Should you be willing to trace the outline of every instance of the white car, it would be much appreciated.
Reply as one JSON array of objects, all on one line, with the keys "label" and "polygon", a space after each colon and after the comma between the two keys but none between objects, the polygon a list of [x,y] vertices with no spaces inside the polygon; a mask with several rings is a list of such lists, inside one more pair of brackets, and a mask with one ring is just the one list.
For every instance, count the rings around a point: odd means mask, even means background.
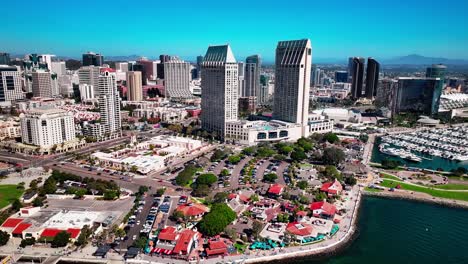
[{"label": "white car", "polygon": [[137,236],[138,235],[133,235],[132,240],[136,240]]}]

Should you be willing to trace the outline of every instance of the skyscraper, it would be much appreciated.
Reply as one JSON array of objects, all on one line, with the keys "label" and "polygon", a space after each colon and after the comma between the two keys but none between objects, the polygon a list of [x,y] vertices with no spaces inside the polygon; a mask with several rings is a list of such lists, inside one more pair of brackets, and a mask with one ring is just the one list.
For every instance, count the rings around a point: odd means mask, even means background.
[{"label": "skyscraper", "polygon": [[8,53],[2,53],[4,52],[0,53],[0,65],[9,65],[10,63],[10,54]]},{"label": "skyscraper", "polygon": [[261,59],[259,55],[253,55],[246,58],[245,68],[244,81],[244,88],[241,92],[241,97],[258,97],[260,92],[260,75],[261,63]]},{"label": "skyscraper", "polygon": [[115,66],[116,71],[127,72],[129,71],[129,63],[127,62],[117,62],[116,61]]},{"label": "skyscraper", "polygon": [[244,80],[245,82],[244,76],[245,70],[245,66],[244,62],[238,62],[238,93],[239,97],[242,96],[242,93],[244,89]]},{"label": "skyscraper", "polygon": [[174,99],[184,99],[193,97],[189,87],[190,85],[190,63],[186,62],[177,58],[172,59],[164,63],[164,71],[165,77],[164,81],[166,97]]},{"label": "skyscraper", "polygon": [[394,102],[392,106],[392,113],[394,114],[402,112],[409,112],[417,114],[433,115],[437,114],[440,100],[440,95],[437,90],[442,82],[440,78],[423,78],[401,77],[398,80],[398,86],[394,98]]},{"label": "skyscraper", "polygon": [[431,78],[440,78],[440,82],[438,83],[434,93],[434,99],[432,113],[437,113],[439,108],[440,102],[440,97],[442,93],[444,87],[446,70],[447,68],[445,65],[441,64],[433,64],[432,66],[427,68],[426,73],[426,77]]},{"label": "skyscraper", "polygon": [[368,58],[367,62],[366,81],[366,85],[365,92],[366,98],[371,99],[376,96],[376,94],[378,87],[379,79],[380,65],[376,60],[372,58]]},{"label": "skyscraper", "polygon": [[199,55],[201,56],[197,56],[197,63],[196,67],[197,71],[197,77],[195,78],[201,78],[201,66],[204,58],[202,57],[204,56]]},{"label": "skyscraper", "polygon": [[99,94],[98,82],[99,82],[100,71],[101,67],[93,66],[86,66],[82,67],[78,70],[79,84],[83,84],[92,85],[92,86],[94,90],[94,96],[98,96]]},{"label": "skyscraper", "polygon": [[67,74],[66,73],[66,66],[64,61],[53,61],[55,62],[51,62],[51,71],[55,73],[59,76]]},{"label": "skyscraper", "polygon": [[88,52],[82,55],[83,64],[82,62],[83,67],[84,66],[92,66],[90,65],[98,66],[102,66],[104,61],[104,57],[102,55],[92,52]]},{"label": "skyscraper", "polygon": [[350,58],[349,63],[350,61],[349,68],[349,74],[351,78],[351,95],[353,99],[357,99],[361,97],[362,97],[363,86],[364,72],[365,63],[365,59],[360,57],[352,57],[354,58]]},{"label": "skyscraper", "polygon": [[16,100],[22,99],[26,96],[22,90],[22,80],[21,75],[17,68],[13,66],[0,65],[0,102],[10,102]]},{"label": "skyscraper", "polygon": [[346,71],[336,71],[335,74],[335,82],[340,83],[344,83],[348,82],[348,72]]},{"label": "skyscraper", "polygon": [[127,91],[127,100],[130,101],[142,101],[143,99],[142,79],[142,75],[141,72],[137,71],[129,71],[128,73],[127,71],[127,76],[126,81],[128,90]]},{"label": "skyscraper", "polygon": [[312,76],[311,80],[312,80],[311,84],[314,86],[318,86],[321,85],[321,81],[323,73],[323,72],[320,68],[314,67],[312,72]]},{"label": "skyscraper", "polygon": [[[288,122],[301,124],[306,127],[308,120],[309,97],[312,57],[312,49],[310,39],[301,39],[303,40],[281,41],[277,44],[275,63],[275,83],[273,109],[273,118]],[[303,136],[307,135],[305,127],[302,132]]]},{"label": "skyscraper", "polygon": [[202,78],[201,82],[202,92],[202,99],[201,103],[202,111],[201,120],[203,129],[210,132],[215,132],[223,138],[225,134],[225,122],[238,120],[238,65],[229,45],[221,45],[219,46],[210,46],[207,51],[202,64]]},{"label": "skyscraper", "polygon": [[108,68],[106,69],[102,69],[99,78],[98,86],[99,94],[99,105],[101,120],[101,124],[103,128],[100,133],[108,134],[110,135],[120,133],[121,129],[121,125],[120,98],[118,94],[117,87],[116,75],[114,70]]},{"label": "skyscraper", "polygon": [[37,69],[32,72],[32,92],[35,97],[53,97],[59,94],[57,75],[47,70]]}]

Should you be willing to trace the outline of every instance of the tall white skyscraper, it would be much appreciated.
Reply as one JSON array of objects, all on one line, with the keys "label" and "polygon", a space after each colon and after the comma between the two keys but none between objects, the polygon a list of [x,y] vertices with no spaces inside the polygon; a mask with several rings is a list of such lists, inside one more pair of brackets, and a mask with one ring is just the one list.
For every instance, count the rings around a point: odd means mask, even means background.
[{"label": "tall white skyscraper", "polygon": [[238,88],[238,93],[239,97],[245,96],[243,94],[245,83],[245,75],[244,77],[245,69],[245,64],[242,62],[238,62]]},{"label": "tall white skyscraper", "polygon": [[[288,122],[301,124],[305,127],[308,121],[309,95],[310,86],[312,53],[311,43],[309,39],[286,41],[280,41],[277,46],[276,53],[275,72],[275,83],[273,113],[273,118]],[[304,137],[307,131],[304,127],[303,132]]]},{"label": "tall white skyscraper", "polygon": [[25,94],[22,90],[22,81],[21,74],[15,66],[0,65],[0,102],[9,102],[25,98]]},{"label": "tall white skyscraper", "polygon": [[130,101],[142,101],[143,99],[142,78],[142,73],[139,71],[131,71],[127,72],[127,80],[126,78],[127,86],[127,100]]},{"label": "tall white skyscraper", "polygon": [[101,125],[103,126],[103,130],[105,134],[113,134],[120,133],[121,129],[121,125],[120,98],[117,89],[117,84],[115,71],[111,69],[102,69],[98,82],[99,100],[99,104],[101,120]]},{"label": "tall white skyscraper", "polygon": [[124,72],[128,72],[129,68],[129,66],[128,62],[116,62],[115,65],[115,69],[118,71]]},{"label": "tall white skyscraper", "polygon": [[32,92],[35,97],[53,97],[59,94],[59,89],[58,84],[57,75],[50,72],[51,71],[41,69],[37,69],[32,72]]},{"label": "tall white skyscraper", "polygon": [[47,64],[47,68],[50,70],[52,70],[52,57],[55,57],[55,55],[49,54],[41,54],[40,57],[40,59],[42,63],[46,63]]},{"label": "tall white skyscraper", "polygon": [[172,57],[171,60],[164,63],[164,81],[166,97],[174,99],[181,99],[194,97],[190,91],[190,64],[181,60],[177,58]]},{"label": "tall white skyscraper", "polygon": [[260,92],[260,77],[261,59],[259,55],[253,55],[246,58],[245,68],[244,81],[244,86],[241,93],[240,97],[249,97],[251,96],[258,97]]},{"label": "tall white skyscraper", "polygon": [[210,132],[215,132],[219,135],[224,138],[225,134],[225,126],[226,122],[238,120],[238,91],[239,87],[238,69],[238,65],[229,45],[221,45],[219,46],[210,46],[207,51],[202,64],[201,70],[202,78],[201,82],[202,92],[202,99],[201,103],[202,111],[201,120],[203,129]]}]

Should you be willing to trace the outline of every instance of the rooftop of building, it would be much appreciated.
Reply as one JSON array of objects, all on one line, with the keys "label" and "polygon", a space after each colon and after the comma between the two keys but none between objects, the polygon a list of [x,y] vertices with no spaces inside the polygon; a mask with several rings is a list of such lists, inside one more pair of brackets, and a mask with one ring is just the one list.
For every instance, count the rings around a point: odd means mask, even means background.
[{"label": "rooftop of building", "polygon": [[236,60],[229,44],[225,45],[209,46],[205,56],[204,57],[203,64],[205,64],[211,62],[235,63],[236,63]]}]

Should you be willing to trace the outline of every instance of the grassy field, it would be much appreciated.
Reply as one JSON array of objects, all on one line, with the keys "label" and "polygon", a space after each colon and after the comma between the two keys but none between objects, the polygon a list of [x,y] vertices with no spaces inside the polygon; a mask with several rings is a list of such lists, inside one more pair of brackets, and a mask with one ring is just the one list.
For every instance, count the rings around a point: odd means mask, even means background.
[{"label": "grassy field", "polygon": [[0,185],[0,209],[10,204],[13,200],[18,199],[22,195],[24,191],[22,190],[18,190],[16,185]]},{"label": "grassy field", "polygon": [[447,177],[451,179],[458,180],[467,181],[468,183],[468,177],[464,176],[459,176],[451,175]]},{"label": "grassy field", "polygon": [[381,172],[380,174],[381,178],[391,179],[396,180],[401,180],[401,179],[395,176],[385,173]]},{"label": "grassy field", "polygon": [[370,192],[381,192],[382,190],[372,188],[366,187],[365,186],[364,190]]},{"label": "grassy field", "polygon": [[452,184],[436,185],[432,187],[439,189],[452,190],[468,190],[468,183],[466,184]]},{"label": "grassy field", "polygon": [[435,197],[445,198],[450,199],[468,201],[468,192],[456,192],[452,191],[452,192],[441,190],[434,189],[430,188],[426,188],[421,186],[417,186],[404,183],[395,182],[392,180],[386,179],[379,185],[390,188],[394,188],[398,185],[400,185],[402,189],[412,191],[426,193]]}]

